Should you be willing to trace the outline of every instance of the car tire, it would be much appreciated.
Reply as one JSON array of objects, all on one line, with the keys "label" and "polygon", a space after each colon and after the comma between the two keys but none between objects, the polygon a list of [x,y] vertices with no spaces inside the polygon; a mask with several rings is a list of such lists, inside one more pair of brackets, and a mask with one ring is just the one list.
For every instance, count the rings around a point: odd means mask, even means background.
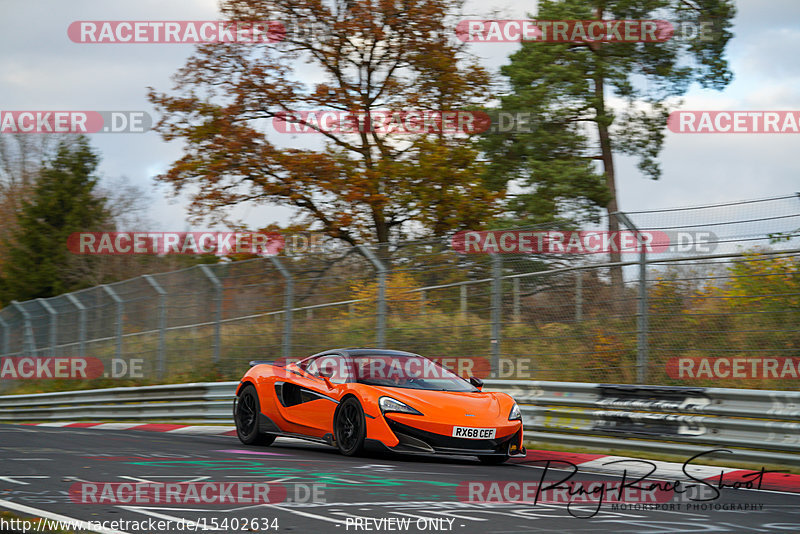
[{"label": "car tire", "polygon": [[489,456],[478,456],[479,461],[485,465],[499,465],[507,461],[510,457],[507,455],[493,455]]},{"label": "car tire", "polygon": [[241,391],[234,404],[234,419],[236,427],[237,436],[242,443],[248,445],[269,445],[273,443],[276,436],[268,434],[263,434],[259,433],[258,417],[260,413],[260,404],[256,389],[252,384],[248,384]]},{"label": "car tire", "polygon": [[352,456],[359,454],[363,451],[366,434],[366,421],[363,409],[361,405],[357,399],[353,397],[348,397],[338,406],[334,416],[334,437],[337,447],[343,455]]}]

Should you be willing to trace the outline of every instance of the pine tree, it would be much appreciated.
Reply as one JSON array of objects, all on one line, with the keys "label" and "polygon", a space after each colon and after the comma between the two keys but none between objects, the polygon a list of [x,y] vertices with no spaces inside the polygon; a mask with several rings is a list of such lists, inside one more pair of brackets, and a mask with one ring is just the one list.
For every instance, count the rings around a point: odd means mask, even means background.
[{"label": "pine tree", "polygon": [[[732,35],[730,31],[735,10],[732,0],[539,0],[538,19],[545,20],[645,20],[664,19],[697,27],[708,22],[714,29],[707,38],[686,40],[678,37],[655,43],[610,43],[594,42],[562,43],[524,42],[500,71],[509,80],[510,92],[500,98],[502,110],[512,112],[527,111],[532,119],[525,132],[489,136],[484,145],[489,161],[486,181],[494,189],[503,189],[512,181],[523,190],[509,205],[513,220],[537,223],[597,215],[604,207],[608,214],[618,211],[614,155],[626,155],[638,158],[638,168],[647,178],[658,179],[661,175],[658,157],[662,147],[670,107],[695,81],[705,88],[723,89],[733,78],[723,54]],[[615,287],[622,288],[622,270],[614,267],[612,277]],[[608,217],[608,231],[619,231],[617,218]],[[619,252],[611,252],[611,262],[621,261]]]},{"label": "pine tree", "polygon": [[74,232],[99,230],[110,223],[110,215],[105,206],[105,200],[94,191],[99,180],[94,174],[99,161],[98,155],[93,151],[85,137],[80,137],[72,142],[66,141],[59,143],[55,155],[44,167],[29,201],[24,202],[19,218],[19,227],[5,244],[9,253],[4,264],[4,272],[0,273],[0,289],[4,302],[49,297],[81,288],[91,284],[81,282],[80,274],[75,272],[77,263],[67,248],[67,237]]}]

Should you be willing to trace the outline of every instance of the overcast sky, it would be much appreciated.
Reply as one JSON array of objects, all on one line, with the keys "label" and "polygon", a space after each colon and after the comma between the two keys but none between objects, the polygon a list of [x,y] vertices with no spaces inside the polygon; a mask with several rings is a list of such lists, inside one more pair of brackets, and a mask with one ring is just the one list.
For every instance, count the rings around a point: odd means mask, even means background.
[{"label": "overcast sky", "polygon": [[[171,88],[170,77],[194,50],[192,45],[164,44],[77,44],[67,38],[67,26],[77,20],[218,20],[217,0],[183,0],[177,3],[160,0],[69,0],[0,0],[0,110],[145,110],[155,117],[155,112],[145,97],[148,85],[163,91]],[[800,190],[799,134],[684,135],[668,133],[662,157],[663,179],[653,182],[641,176],[632,160],[618,158],[618,187],[621,209],[634,211],[784,195]],[[800,0],[740,0],[727,56],[736,79],[722,92],[691,87],[681,110],[800,110]],[[185,200],[171,200],[166,188],[155,184],[152,178],[181,156],[180,142],[165,143],[155,132],[136,135],[92,134],[92,144],[102,153],[101,174],[106,178],[125,176],[147,191],[152,201],[149,230],[187,230]],[[467,14],[487,17],[489,9],[498,9],[506,18],[522,18],[536,9],[533,1],[483,0],[467,3]],[[289,210],[278,205],[239,208],[235,215],[253,228],[288,220]],[[489,69],[496,71],[518,44],[484,44],[470,46]]]}]

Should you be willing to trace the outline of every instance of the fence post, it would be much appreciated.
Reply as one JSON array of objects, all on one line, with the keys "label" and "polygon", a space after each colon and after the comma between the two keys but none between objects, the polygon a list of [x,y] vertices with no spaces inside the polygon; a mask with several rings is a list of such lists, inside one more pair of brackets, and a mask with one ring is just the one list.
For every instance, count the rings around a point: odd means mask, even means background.
[{"label": "fence post", "polygon": [[579,324],[582,320],[583,286],[583,272],[580,270],[576,270],[575,301],[575,322]]},{"label": "fence post", "polygon": [[278,258],[274,256],[269,256],[270,260],[285,280],[284,328],[282,344],[282,352],[283,358],[287,360],[291,358],[292,348],[292,336],[293,328],[292,323],[293,319],[294,297],[293,277],[286,267],[282,264]]},{"label": "fence post", "polygon": [[513,292],[512,296],[513,298],[513,316],[514,322],[520,323],[521,319],[520,296],[520,282],[519,278],[512,278]]},{"label": "fence post", "polygon": [[166,305],[167,293],[159,283],[150,275],[143,275],[143,277],[157,293],[159,297],[158,310],[158,323],[159,337],[157,353],[156,375],[160,380],[165,376],[166,368],[166,324],[167,320],[166,311],[167,313]]},{"label": "fence post", "polygon": [[117,311],[116,336],[117,339],[116,344],[116,357],[121,360],[122,356],[123,330],[124,302],[110,286],[104,284],[101,286],[106,293],[112,298],[116,304]]},{"label": "fence post", "polygon": [[640,320],[639,329],[639,338],[638,342],[641,347],[641,363],[637,377],[640,384],[645,383],[647,379],[649,359],[649,341],[648,336],[649,326],[647,284],[647,267],[645,247],[645,240],[641,238],[641,234],[637,232],[637,241],[641,248],[639,256],[639,294],[638,298],[639,310],[638,316]]},{"label": "fence post", "polygon": [[85,357],[86,327],[86,308],[74,294],[69,293],[64,296],[79,310],[79,354],[81,357]]},{"label": "fence post", "polygon": [[9,351],[10,333],[10,329],[8,323],[0,316],[0,325],[3,329],[3,335],[2,354],[7,354]]},{"label": "fence post", "polygon": [[358,248],[367,259],[371,262],[377,273],[378,283],[377,310],[377,325],[376,340],[377,348],[385,348],[386,312],[386,300],[385,296],[387,268],[367,246],[358,244]]},{"label": "fence post", "polygon": [[57,313],[53,307],[45,300],[41,298],[37,298],[36,300],[45,310],[49,316],[49,331],[51,354],[54,358],[56,356],[57,336]]},{"label": "fence post", "polygon": [[467,284],[460,284],[460,313],[462,318],[466,318],[468,309],[467,292]]},{"label": "fence post", "polygon": [[649,354],[648,339],[648,319],[646,263],[646,246],[647,241],[643,238],[642,234],[624,212],[614,212],[613,215],[617,217],[628,229],[636,234],[639,251],[639,274],[638,297],[637,328],[637,383],[642,384],[646,382],[647,376]]},{"label": "fence post", "polygon": [[24,323],[23,336],[23,352],[27,351],[28,356],[35,356],[36,349],[32,326],[29,313],[15,299],[10,304],[19,311],[23,318]]},{"label": "fence post", "polygon": [[491,377],[496,378],[499,373],[499,361],[501,349],[502,304],[502,257],[498,254],[491,254],[492,270],[491,303]]},{"label": "fence post", "polygon": [[214,363],[219,363],[221,351],[221,331],[222,309],[222,285],[218,278],[208,266],[204,264],[199,266],[201,270],[215,288],[215,297],[216,303],[215,310],[214,333],[213,358]]}]

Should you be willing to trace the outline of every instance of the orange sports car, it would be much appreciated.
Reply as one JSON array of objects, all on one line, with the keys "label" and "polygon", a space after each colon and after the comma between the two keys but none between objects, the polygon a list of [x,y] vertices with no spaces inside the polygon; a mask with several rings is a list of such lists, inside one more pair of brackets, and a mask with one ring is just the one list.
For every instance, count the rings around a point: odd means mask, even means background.
[{"label": "orange sports car", "polygon": [[367,448],[422,454],[475,455],[486,464],[499,464],[514,456],[524,456],[522,420],[520,409],[508,394],[482,391],[483,382],[477,378],[463,379],[433,361],[416,354],[400,351],[365,348],[328,350],[294,363],[280,362],[254,362],[239,384],[234,405],[234,417],[239,439],[245,444],[269,445],[279,436],[301,438],[336,446],[345,455],[355,455]]}]

